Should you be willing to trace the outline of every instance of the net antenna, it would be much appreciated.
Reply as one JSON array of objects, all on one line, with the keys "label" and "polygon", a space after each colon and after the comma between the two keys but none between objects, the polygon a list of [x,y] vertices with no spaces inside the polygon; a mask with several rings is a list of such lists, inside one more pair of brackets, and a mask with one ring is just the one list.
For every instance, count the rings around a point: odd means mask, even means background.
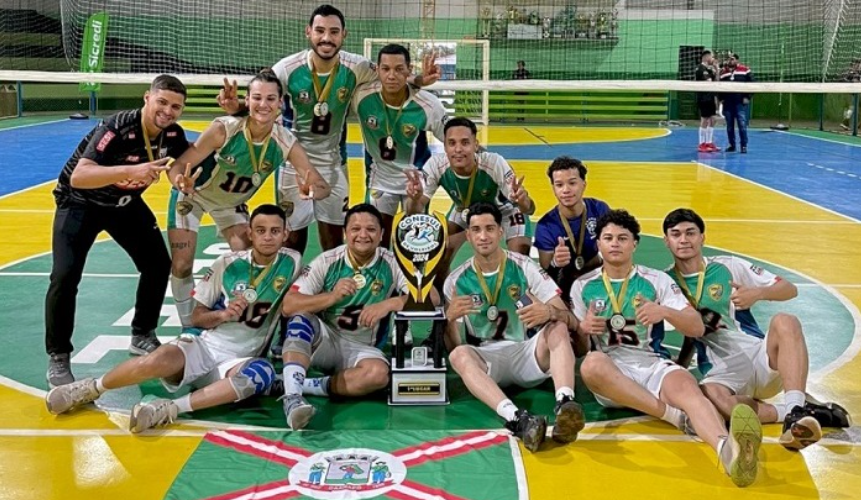
[{"label": "net antenna", "polygon": [[[422,59],[428,53],[435,53],[435,63],[440,66],[442,75],[440,82],[430,88],[441,100],[451,116],[464,116],[484,125],[489,124],[489,87],[483,84],[490,83],[490,40],[468,39],[427,39],[405,38],[364,38],[363,56],[376,62],[378,51],[387,44],[401,44],[409,50],[414,67],[420,68]],[[465,80],[477,85],[470,89],[458,90],[446,89],[447,84],[459,80]]]}]

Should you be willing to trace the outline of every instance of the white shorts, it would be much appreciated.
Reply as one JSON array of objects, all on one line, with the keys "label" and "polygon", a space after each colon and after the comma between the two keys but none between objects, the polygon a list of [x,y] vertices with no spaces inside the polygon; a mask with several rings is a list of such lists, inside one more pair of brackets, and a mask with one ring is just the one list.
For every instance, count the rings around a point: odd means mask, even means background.
[{"label": "white shorts", "polygon": [[185,358],[183,377],[179,383],[174,383],[166,379],[161,379],[161,383],[169,392],[174,393],[186,386],[197,388],[205,387],[225,378],[229,370],[251,358],[247,357],[230,357],[209,349],[204,341],[199,337],[192,337],[188,340],[175,339],[169,343],[179,347]]},{"label": "white shorts", "polygon": [[[173,188],[170,195],[168,211],[168,229],[183,229],[198,232],[204,214],[208,213],[214,221],[220,234],[224,229],[241,224],[248,224],[249,220],[248,208],[246,204],[230,207],[220,207],[210,203],[197,196],[190,197]],[[193,207],[189,213],[183,214],[177,211],[178,202],[188,200]]]},{"label": "white shorts", "polygon": [[[772,369],[769,365],[766,340],[757,338],[740,332],[733,332],[732,337],[736,349],[728,353],[718,345],[710,345],[709,340],[704,341],[708,358],[712,365],[705,375],[700,384],[719,384],[728,388],[733,394],[741,396],[748,396],[758,400],[768,399],[775,396],[783,390],[782,379],[777,371]],[[726,331],[719,331],[708,335],[726,334]]]},{"label": "white shorts", "polygon": [[371,189],[368,199],[369,203],[377,208],[381,213],[392,216],[398,213],[399,209],[405,210],[408,198],[405,194],[390,193],[374,189]]},{"label": "white shorts", "polygon": [[550,373],[542,371],[537,361],[535,352],[539,338],[545,330],[546,326],[530,339],[518,342],[514,341],[498,341],[485,343],[478,347],[474,346],[466,346],[475,350],[487,365],[487,373],[499,387],[505,387],[513,385],[525,388],[530,388],[539,385],[550,377]]},{"label": "white shorts", "polygon": [[327,166],[314,166],[331,188],[331,193],[327,198],[320,200],[309,200],[301,199],[295,170],[290,164],[285,162],[278,170],[276,186],[276,202],[287,213],[289,229],[294,230],[306,228],[315,220],[329,224],[343,226],[346,212],[349,206],[349,181],[346,164],[335,167]]},{"label": "white shorts", "polygon": [[332,332],[326,325],[320,322],[321,332],[320,340],[311,357],[310,366],[327,373],[341,372],[347,369],[355,367],[359,362],[365,359],[378,359],[389,364],[382,351],[374,347],[354,342]]},{"label": "white shorts", "polygon": [[[684,370],[681,366],[669,360],[640,349],[617,347],[609,350],[608,355],[619,370],[627,377],[645,389],[656,398],[660,398],[660,393],[663,381],[666,376],[676,370]],[[595,398],[602,406],[610,408],[622,408],[624,407],[608,398],[595,394]]]},{"label": "white shorts", "polygon": [[[509,205],[505,205],[500,208],[502,215],[502,223],[505,241],[518,237],[527,237],[531,239],[534,235],[534,227],[529,217],[522,213],[519,208]],[[453,205],[448,214],[447,220],[466,230],[468,226],[462,216],[462,212]]]}]

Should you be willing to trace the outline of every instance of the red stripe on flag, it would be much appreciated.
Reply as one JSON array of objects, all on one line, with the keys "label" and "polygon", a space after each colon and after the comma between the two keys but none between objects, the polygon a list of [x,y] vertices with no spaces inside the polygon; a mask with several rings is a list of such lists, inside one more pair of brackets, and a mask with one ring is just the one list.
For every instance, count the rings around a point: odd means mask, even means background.
[{"label": "red stripe on flag", "polygon": [[226,431],[229,433],[241,437],[245,439],[254,441],[261,444],[266,445],[274,446],[282,450],[305,457],[309,457],[313,455],[313,453],[301,448],[290,446],[281,441],[273,440],[243,431]]},{"label": "red stripe on flag", "polygon": [[388,496],[393,496],[394,492],[398,491],[404,495],[403,500],[416,498],[405,493],[402,488],[404,487],[416,490],[427,495],[432,495],[445,500],[468,500],[463,497],[450,493],[438,488],[433,488],[416,482],[404,480],[399,487],[387,493]]},{"label": "red stripe on flag", "polygon": [[458,441],[467,440],[476,437],[482,436],[490,432],[485,430],[486,431],[474,431],[469,433],[456,436],[452,436],[436,441],[428,442],[406,448],[392,452],[392,455],[399,458],[405,455],[410,454],[416,451],[428,449],[432,447],[443,446]]},{"label": "red stripe on flag", "polygon": [[[432,461],[444,459],[475,451],[484,448],[508,442],[508,437],[504,435],[498,434],[492,438],[476,443],[464,443],[461,447],[448,450],[442,450],[427,454],[423,454],[411,459],[404,461],[404,465],[408,467],[412,467],[428,461]],[[486,431],[478,434],[480,435],[486,434]],[[456,441],[457,439],[451,440]]]},{"label": "red stripe on flag", "polygon": [[[291,485],[288,479],[264,484],[252,486],[242,490],[207,498],[206,500],[234,500],[250,494],[261,493]],[[294,497],[299,496],[299,492],[295,490],[291,490],[283,493],[268,497],[267,500],[282,500]]]},{"label": "red stripe on flag", "polygon": [[204,439],[210,443],[232,449],[236,451],[244,453],[269,461],[276,462],[288,467],[292,467],[296,465],[297,461],[289,458],[280,456],[273,453],[261,450],[249,445],[237,443],[224,438],[218,435],[212,434],[207,434]]}]

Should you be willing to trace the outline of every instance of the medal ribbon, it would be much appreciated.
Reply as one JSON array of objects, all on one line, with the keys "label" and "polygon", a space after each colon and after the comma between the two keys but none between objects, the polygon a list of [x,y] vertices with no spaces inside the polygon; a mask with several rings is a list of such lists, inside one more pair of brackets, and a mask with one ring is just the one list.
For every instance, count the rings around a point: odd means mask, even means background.
[{"label": "medal ribbon", "polygon": [[473,265],[480,285],[484,294],[487,299],[490,306],[495,306],[500,293],[507,261],[507,256],[503,251],[503,257],[498,269],[497,278],[494,291],[492,297],[483,273],[474,260]]},{"label": "medal ribbon", "polygon": [[312,58],[310,61],[312,80],[318,104],[327,102],[331,90],[337,73],[339,68],[339,61],[335,63],[329,74],[326,83],[321,87],[320,81]]},{"label": "medal ribbon", "polygon": [[461,209],[465,209],[469,208],[472,195],[478,170],[479,170],[478,160],[476,160],[476,164],[470,176],[470,178],[467,193],[465,199],[460,189],[460,185],[457,181],[457,177],[455,180],[455,188],[459,197],[461,201]]},{"label": "medal ribbon", "polygon": [[263,142],[261,149],[261,153],[259,163],[254,149],[254,145],[248,125],[248,121],[247,120],[243,131],[245,140],[247,145],[252,166],[255,174],[259,174],[260,173],[271,138],[271,129]]},{"label": "medal ribbon", "polygon": [[256,289],[268,274],[273,266],[273,265],[278,259],[278,255],[268,264],[265,267],[256,278],[253,278],[255,266],[253,256],[252,254],[253,250],[249,250],[249,271],[248,288]]},{"label": "medal ribbon", "polygon": [[[151,162],[155,161],[154,154],[153,156],[151,143],[148,136],[146,126],[145,126],[143,113],[142,111],[141,118],[142,132],[143,138],[145,145],[146,153],[150,163]],[[161,131],[159,134],[158,153],[160,158],[161,145],[162,147],[163,134]]]},{"label": "medal ribbon", "polygon": [[697,280],[696,295],[692,296],[684,276],[678,267],[674,265],[674,272],[677,278],[679,284],[684,294],[694,308],[698,308],[698,304],[703,294],[704,286],[705,265],[703,265],[697,274]]},{"label": "medal ribbon", "polygon": [[622,314],[622,305],[624,302],[631,274],[631,270],[628,271],[619,292],[618,298],[616,295],[609,278],[605,270],[602,269],[602,275],[603,283],[612,307],[614,314]]},{"label": "medal ribbon", "polygon": [[398,111],[394,121],[390,121],[389,109],[389,105],[385,101],[382,96],[382,91],[378,94],[383,105],[386,118],[386,126],[387,136],[393,138],[392,132],[394,128],[395,128],[410,97],[408,87],[406,89],[407,93],[407,97],[398,109]]},{"label": "medal ribbon", "polygon": [[[585,238],[586,227],[587,211],[584,202],[584,210],[580,217],[580,229],[575,250],[576,256],[582,256],[582,251]],[[559,217],[565,230],[571,244],[574,245],[574,239],[573,232],[566,217],[564,217],[561,211],[561,207],[557,209]]]},{"label": "medal ribbon", "polygon": [[[346,254],[350,264],[353,269],[355,275],[361,275],[365,267],[367,267],[367,263],[365,266],[359,266],[356,259],[355,260],[353,256],[349,249],[347,249]],[[370,262],[373,261],[373,256]]]}]

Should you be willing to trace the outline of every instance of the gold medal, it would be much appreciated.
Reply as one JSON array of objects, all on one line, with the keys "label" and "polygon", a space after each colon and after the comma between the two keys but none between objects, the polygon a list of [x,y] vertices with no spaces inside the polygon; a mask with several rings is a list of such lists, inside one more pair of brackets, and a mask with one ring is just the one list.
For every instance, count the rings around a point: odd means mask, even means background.
[{"label": "gold medal", "polygon": [[267,150],[271,140],[271,131],[267,135],[261,147],[259,162],[255,152],[254,145],[248,125],[247,120],[244,129],[244,135],[246,142],[252,167],[254,171],[251,177],[251,182],[254,187],[259,187],[262,183],[263,178],[260,172],[262,170]]},{"label": "gold medal", "polygon": [[193,208],[193,204],[186,200],[182,200],[177,203],[176,208],[176,212],[181,216],[185,216],[192,212]]},{"label": "gold medal", "polygon": [[367,280],[364,275],[360,273],[356,273],[355,275],[354,273],[353,279],[358,289],[361,289],[365,287],[367,283]]},{"label": "gold medal", "polygon": [[557,212],[570,242],[577,256],[574,262],[576,270],[578,271],[582,270],[585,265],[585,258],[582,256],[586,230],[587,214],[587,210],[584,202],[583,207],[583,212],[581,213],[580,220],[579,236],[576,245],[574,236],[567,218],[562,215],[561,207],[557,207]]}]

